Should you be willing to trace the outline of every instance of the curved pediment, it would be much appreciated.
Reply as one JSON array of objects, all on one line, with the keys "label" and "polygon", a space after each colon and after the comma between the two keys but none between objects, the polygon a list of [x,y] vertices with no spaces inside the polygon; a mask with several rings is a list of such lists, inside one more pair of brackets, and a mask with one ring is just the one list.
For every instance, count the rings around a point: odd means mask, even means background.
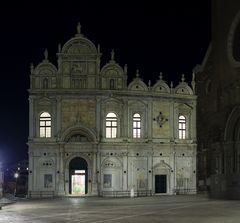
[{"label": "curved pediment", "polygon": [[146,84],[139,78],[136,78],[129,84],[128,89],[134,91],[148,91],[148,88]]},{"label": "curved pediment", "polygon": [[34,70],[33,71],[33,75],[41,75],[48,76],[55,75],[57,73],[57,69],[52,63],[48,62],[43,62],[39,64],[38,64]]},{"label": "curved pediment", "polygon": [[97,140],[96,135],[94,131],[88,128],[81,125],[78,125],[70,127],[64,131],[61,137],[61,141],[70,143],[71,142],[88,142],[95,143]]},{"label": "curved pediment", "polygon": [[176,94],[189,95],[193,95],[193,91],[192,90],[187,84],[188,83],[181,83],[174,89],[174,93]]},{"label": "curved pediment", "polygon": [[90,40],[86,38],[81,35],[80,35],[73,38],[66,42],[62,48],[62,49],[61,53],[66,54],[76,55],[80,55],[97,54],[97,50],[95,46]]},{"label": "curved pediment", "polygon": [[162,93],[170,93],[170,89],[169,87],[164,81],[160,80],[153,86],[152,91]]}]

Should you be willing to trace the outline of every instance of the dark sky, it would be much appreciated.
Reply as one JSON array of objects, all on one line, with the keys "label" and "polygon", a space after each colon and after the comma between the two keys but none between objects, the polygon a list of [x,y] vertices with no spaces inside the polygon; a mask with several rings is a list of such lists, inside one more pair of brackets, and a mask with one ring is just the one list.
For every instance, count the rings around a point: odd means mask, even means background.
[{"label": "dark sky", "polygon": [[161,70],[168,83],[172,80],[176,85],[180,79],[182,73],[186,73],[187,81],[191,81],[191,72],[195,65],[201,63],[211,39],[210,32],[211,26],[210,9],[211,5],[210,0],[180,1],[141,1],[142,3],[131,3],[131,1],[83,1],[79,0],[45,1],[26,1],[22,0],[17,3],[10,2],[0,7],[1,71],[0,80],[1,86],[0,90],[1,108],[0,143],[0,160],[4,163],[15,162],[27,158],[28,116],[28,95],[30,67],[31,62],[35,66],[42,61],[44,49],[48,48],[50,61],[56,64],[56,54],[59,43],[63,44],[75,35],[77,22],[81,22],[83,34],[96,44],[100,43],[102,54],[102,66],[109,60],[111,49],[115,48],[115,59],[121,65],[128,64],[129,81],[135,74],[135,70],[140,69],[140,77],[147,82],[150,78],[154,84]]}]

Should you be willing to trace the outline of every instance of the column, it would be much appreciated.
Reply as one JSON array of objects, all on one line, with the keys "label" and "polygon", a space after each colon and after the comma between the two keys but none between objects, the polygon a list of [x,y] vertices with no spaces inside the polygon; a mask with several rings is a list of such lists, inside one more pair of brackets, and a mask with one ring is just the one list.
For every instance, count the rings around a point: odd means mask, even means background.
[{"label": "column", "polygon": [[192,142],[196,142],[196,102],[193,102],[192,116],[191,129],[191,139],[194,141]]},{"label": "column", "polygon": [[100,98],[96,98],[96,104],[97,102],[96,107],[96,121],[97,139],[98,141],[100,140],[101,126],[102,128],[101,121],[101,102]]},{"label": "column", "polygon": [[193,193],[196,193],[197,192],[196,181],[197,180],[196,177],[197,168],[196,163],[197,150],[197,146],[195,144],[193,145],[192,146],[192,151],[193,149],[192,156],[192,166],[193,164],[192,169],[192,188],[190,189],[193,189]]},{"label": "column", "polygon": [[148,155],[148,163],[147,161],[148,165],[148,170],[147,168],[148,176],[148,190],[152,191],[153,193],[152,189],[153,191],[153,184],[152,186],[153,178],[153,152],[149,152]]},{"label": "column", "polygon": [[32,96],[30,96],[29,99],[29,139],[32,139],[34,136],[34,131],[35,133],[34,128],[34,123],[33,125],[34,121],[34,100]]},{"label": "column", "polygon": [[128,101],[126,100],[124,100],[123,111],[123,125],[121,129],[122,129],[122,137],[125,138],[129,138],[129,132],[128,117],[129,119],[128,110]]},{"label": "column", "polygon": [[174,126],[175,118],[174,105],[174,101],[171,101],[170,104],[170,115],[169,119],[170,133],[170,140],[173,141],[175,137],[174,127],[175,125]]},{"label": "column", "polygon": [[97,160],[97,170],[96,174],[97,174],[96,176],[97,180],[96,178],[97,182],[97,187],[98,195],[100,195],[101,189],[101,154],[99,150],[100,150],[99,145],[98,146],[98,150],[96,155],[97,155],[96,159],[97,158],[96,162]]},{"label": "column", "polygon": [[150,100],[148,101],[148,105],[146,121],[144,124],[145,126],[145,132],[148,137],[149,140],[153,139],[152,138],[152,124],[153,120],[152,115],[152,101]]},{"label": "column", "polygon": [[64,156],[64,145],[60,145],[59,150],[58,160],[59,166],[58,175],[59,175],[58,178],[59,179],[58,184],[58,195],[65,195],[64,180],[64,162],[63,164]]},{"label": "column", "polygon": [[92,176],[92,195],[97,195],[98,193],[97,177],[97,149],[94,149],[93,154],[93,161]]},{"label": "column", "polygon": [[123,179],[122,177],[123,181],[123,191],[126,191],[128,188],[128,180],[127,182],[128,178],[127,180],[128,172],[128,164],[127,153],[124,153],[123,158]]},{"label": "column", "polygon": [[29,168],[28,166],[29,170],[28,183],[28,191],[32,191],[33,189],[33,167],[34,169],[33,162],[33,153],[30,148],[29,146],[29,153],[28,151],[29,157]]},{"label": "column", "polygon": [[40,185],[39,185],[41,181],[42,180],[38,177],[40,177],[40,173],[37,171],[38,167],[37,162],[38,164],[39,158],[40,157],[36,157],[36,154],[32,153],[32,190],[35,191],[41,190],[40,187]]},{"label": "column", "polygon": [[169,189],[170,189],[169,193],[171,194],[174,193],[174,189],[176,188],[176,156],[175,147],[173,143],[170,143],[169,150],[171,151],[169,155],[171,169],[170,172],[170,185]]},{"label": "column", "polygon": [[57,98],[57,104],[56,109],[57,107],[56,116],[56,124],[55,133],[57,134],[61,129],[61,106],[62,108],[61,103],[61,98],[59,95]]}]

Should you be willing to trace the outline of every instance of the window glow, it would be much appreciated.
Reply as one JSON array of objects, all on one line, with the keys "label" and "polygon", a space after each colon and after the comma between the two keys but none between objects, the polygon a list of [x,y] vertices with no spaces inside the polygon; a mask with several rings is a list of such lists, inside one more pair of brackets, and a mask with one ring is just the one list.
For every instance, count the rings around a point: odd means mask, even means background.
[{"label": "window glow", "polygon": [[115,114],[111,112],[112,113],[108,113],[106,117],[106,138],[116,138],[117,134],[117,118],[116,114]]},{"label": "window glow", "polygon": [[141,116],[137,113],[136,112],[133,116],[133,138],[140,138],[141,136]]},{"label": "window glow", "polygon": [[40,116],[39,124],[40,128],[40,137],[46,138],[51,137],[51,115],[49,113],[45,112],[43,112]]},{"label": "window glow", "polygon": [[186,139],[186,118],[182,115],[180,115],[179,118],[178,126],[179,132],[179,139]]},{"label": "window glow", "polygon": [[75,170],[74,173],[77,174],[85,174],[85,170]]}]

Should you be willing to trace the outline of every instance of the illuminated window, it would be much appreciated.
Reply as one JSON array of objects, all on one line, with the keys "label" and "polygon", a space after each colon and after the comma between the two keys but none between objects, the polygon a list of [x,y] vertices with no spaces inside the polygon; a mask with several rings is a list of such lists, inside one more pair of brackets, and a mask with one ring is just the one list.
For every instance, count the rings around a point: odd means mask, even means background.
[{"label": "illuminated window", "polygon": [[141,136],[141,116],[137,113],[133,115],[133,138],[140,138]]},{"label": "illuminated window", "polygon": [[112,113],[108,113],[106,117],[106,138],[116,138],[117,134],[117,118],[116,114]]},{"label": "illuminated window", "polygon": [[186,118],[182,115],[179,116],[179,122],[178,120],[179,129],[178,127],[179,131],[179,139],[186,139]]},{"label": "illuminated window", "polygon": [[39,119],[40,123],[39,122],[40,130],[40,137],[47,137],[45,138],[51,137],[51,115],[49,113],[45,112],[43,112],[40,116],[40,121]]}]

